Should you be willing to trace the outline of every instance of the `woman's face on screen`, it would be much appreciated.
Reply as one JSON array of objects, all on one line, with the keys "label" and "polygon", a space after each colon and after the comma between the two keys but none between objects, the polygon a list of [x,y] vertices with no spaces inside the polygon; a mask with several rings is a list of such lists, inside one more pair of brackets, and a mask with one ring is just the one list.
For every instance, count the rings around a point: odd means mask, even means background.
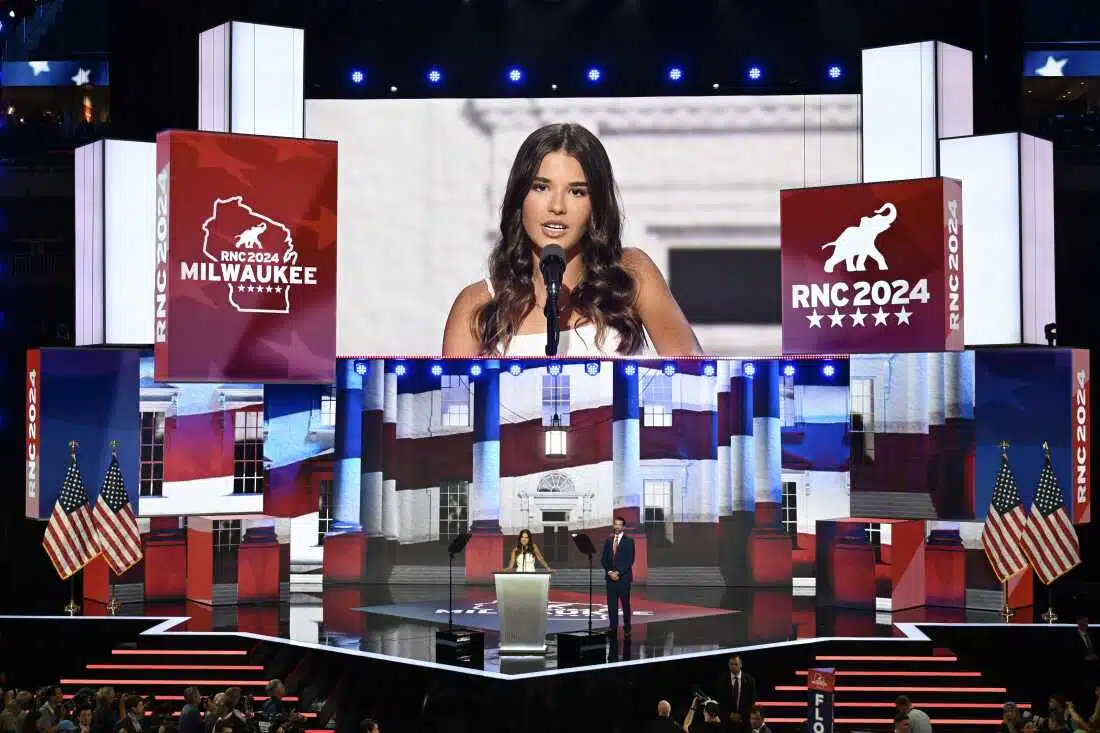
[{"label": "woman's face on screen", "polygon": [[548,154],[543,159],[524,201],[523,208],[523,223],[526,234],[539,247],[554,243],[568,251],[575,247],[586,233],[591,212],[591,205],[586,178],[582,167],[577,159],[561,151]]}]

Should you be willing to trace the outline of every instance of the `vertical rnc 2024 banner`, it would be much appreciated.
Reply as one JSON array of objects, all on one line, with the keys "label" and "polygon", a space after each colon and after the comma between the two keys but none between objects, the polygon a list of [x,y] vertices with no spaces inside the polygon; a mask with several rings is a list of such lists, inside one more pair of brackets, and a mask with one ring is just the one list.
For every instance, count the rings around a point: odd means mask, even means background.
[{"label": "vertical rnc 2024 banner", "polygon": [[155,327],[155,376],[158,381],[330,382],[334,381],[336,328],[336,281],[337,144],[325,141],[166,130],[157,136]]}]

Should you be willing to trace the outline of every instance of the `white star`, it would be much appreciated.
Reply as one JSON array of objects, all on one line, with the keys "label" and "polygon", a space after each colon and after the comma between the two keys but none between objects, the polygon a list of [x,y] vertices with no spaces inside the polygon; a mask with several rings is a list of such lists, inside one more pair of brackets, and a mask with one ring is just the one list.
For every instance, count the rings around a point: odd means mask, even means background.
[{"label": "white star", "polygon": [[244,292],[246,286],[242,284],[239,284],[238,287],[238,291],[240,292]]},{"label": "white star", "polygon": [[864,321],[867,314],[863,314],[860,309],[857,308],[856,312],[850,315],[853,325],[864,326]]},{"label": "white star", "polygon": [[898,325],[904,324],[911,325],[910,318],[911,312],[907,311],[903,305],[899,312],[895,314],[897,318]]},{"label": "white star", "polygon": [[842,327],[843,323],[844,315],[840,313],[838,309],[834,309],[834,313],[828,316],[831,322],[831,327]]},{"label": "white star", "polygon": [[825,316],[816,314],[816,309],[814,309],[810,315],[806,316],[809,321],[809,328],[821,328],[821,320]]},{"label": "white star", "polygon": [[1048,56],[1045,65],[1035,70],[1036,75],[1044,77],[1064,77],[1063,68],[1069,59],[1055,60],[1053,56]]},{"label": "white star", "polygon": [[878,311],[870,315],[874,316],[876,326],[881,325],[887,325],[887,319],[889,314],[884,311],[880,306]]},{"label": "white star", "polygon": [[39,74],[50,71],[49,65],[49,61],[29,61],[33,74],[36,78]]},{"label": "white star", "polygon": [[277,293],[281,293],[282,288],[280,287],[282,286],[275,286],[274,291]]},{"label": "white star", "polygon": [[72,77],[74,84],[78,86],[90,85],[90,70],[79,68],[77,74]]}]

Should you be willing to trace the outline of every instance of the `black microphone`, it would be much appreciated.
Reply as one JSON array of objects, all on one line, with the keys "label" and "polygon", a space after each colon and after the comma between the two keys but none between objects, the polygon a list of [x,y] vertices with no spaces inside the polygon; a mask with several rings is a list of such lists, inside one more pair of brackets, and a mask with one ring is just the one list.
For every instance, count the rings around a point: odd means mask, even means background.
[{"label": "black microphone", "polygon": [[547,356],[556,356],[559,339],[558,310],[557,299],[560,294],[565,267],[565,251],[557,244],[548,244],[542,248],[540,256],[540,271],[546,284],[547,296],[544,312],[547,320],[547,342],[545,352]]}]

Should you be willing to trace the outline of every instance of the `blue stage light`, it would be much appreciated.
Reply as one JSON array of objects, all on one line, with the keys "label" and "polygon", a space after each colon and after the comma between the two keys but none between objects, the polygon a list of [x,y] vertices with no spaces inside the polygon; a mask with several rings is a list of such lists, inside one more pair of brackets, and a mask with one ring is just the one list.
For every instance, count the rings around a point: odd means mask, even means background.
[{"label": "blue stage light", "polygon": [[365,73],[360,70],[353,70],[350,75],[351,83],[358,84],[362,84],[365,80]]},{"label": "blue stage light", "polygon": [[354,365],[354,370],[357,375],[362,376],[367,374],[368,370],[368,363],[364,361],[356,361]]},{"label": "blue stage light", "polygon": [[762,76],[762,72],[761,68],[757,66],[752,66],[748,71],[748,79],[755,81],[759,80]]},{"label": "blue stage light", "polygon": [[675,375],[677,370],[675,364],[669,363],[663,366],[663,370],[664,375],[670,377]]},{"label": "blue stage light", "polygon": [[470,366],[469,371],[470,376],[475,377],[481,376],[482,371],[482,367],[478,364],[475,363]]},{"label": "blue stage light", "polygon": [[441,365],[437,364],[433,364],[431,367],[431,374],[435,377],[440,377],[443,373],[443,369]]},{"label": "blue stage light", "polygon": [[832,65],[828,70],[827,74],[829,78],[834,80],[839,79],[842,75],[842,68],[836,65]]},{"label": "blue stage light", "polygon": [[796,372],[795,366],[791,364],[786,364],[783,369],[783,375],[786,377],[793,377]]},{"label": "blue stage light", "polygon": [[629,363],[624,366],[623,371],[626,376],[635,376],[637,369],[636,365],[632,363]]},{"label": "blue stage light", "polygon": [[587,78],[590,82],[595,83],[599,81],[601,77],[601,71],[595,67],[588,70],[587,74]]},{"label": "blue stage light", "polygon": [[599,362],[588,362],[585,368],[587,374],[591,376],[595,376],[599,374],[600,368]]},{"label": "blue stage light", "polygon": [[558,376],[561,372],[561,365],[555,362],[548,365],[547,368],[548,373],[553,376]]},{"label": "blue stage light", "polygon": [[522,372],[522,366],[517,363],[513,363],[509,368],[509,373],[513,376],[518,377]]},{"label": "blue stage light", "polygon": [[403,376],[407,373],[407,369],[406,365],[402,364],[397,364],[394,368],[394,372],[398,377]]},{"label": "blue stage light", "polygon": [[703,367],[703,372],[704,376],[709,377],[713,377],[716,373],[716,369],[715,365],[710,363],[706,363]]},{"label": "blue stage light", "polygon": [[521,69],[514,67],[508,71],[508,78],[511,83],[520,83],[523,79],[523,73]]},{"label": "blue stage light", "polygon": [[683,72],[681,68],[677,67],[671,67],[668,72],[668,78],[670,81],[677,82],[681,80],[683,76]]},{"label": "blue stage light", "polygon": [[439,84],[442,80],[442,72],[438,69],[434,68],[429,70],[427,74],[427,80],[432,84]]},{"label": "blue stage light", "polygon": [[825,364],[822,368],[822,372],[825,377],[830,378],[834,376],[836,371],[834,366],[831,364]]},{"label": "blue stage light", "polygon": [[755,375],[756,369],[754,364],[750,362],[745,362],[742,369],[744,376],[751,377]]}]

